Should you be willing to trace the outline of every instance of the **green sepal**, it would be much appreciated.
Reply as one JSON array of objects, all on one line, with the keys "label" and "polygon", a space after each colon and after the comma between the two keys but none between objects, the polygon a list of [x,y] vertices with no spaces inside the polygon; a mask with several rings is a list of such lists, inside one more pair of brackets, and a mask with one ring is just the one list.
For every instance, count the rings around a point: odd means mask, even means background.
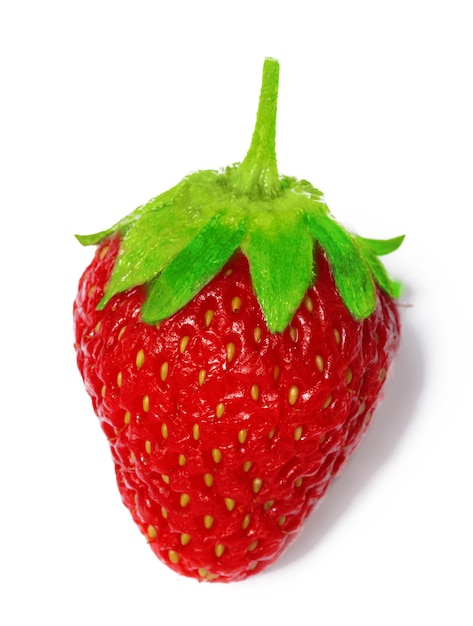
[{"label": "green sepal", "polygon": [[97,245],[107,237],[114,233],[118,229],[118,224],[106,230],[91,234],[87,235],[82,235],[76,234],[75,237],[81,245],[86,246]]},{"label": "green sepal", "polygon": [[401,281],[394,280],[390,279],[392,293],[391,297],[394,299],[398,299],[402,295],[404,287],[404,283]]},{"label": "green sepal", "polygon": [[[324,203],[324,199],[323,192],[316,188],[308,181],[304,179],[298,180],[293,179],[293,183],[292,185],[294,193],[300,193],[309,198],[317,202]],[[325,208],[325,212],[329,213],[328,212],[328,207],[324,204]]]},{"label": "green sepal", "polygon": [[250,271],[254,290],[264,314],[268,326],[271,332],[282,332],[291,320],[313,279],[313,239],[297,210],[286,212],[291,204],[288,198],[284,198],[285,211],[278,211],[276,199],[274,203],[274,211],[260,211],[252,222],[242,248],[249,261]]},{"label": "green sepal", "polygon": [[359,246],[366,261],[372,273],[375,280],[381,288],[393,298],[399,297],[402,289],[402,284],[391,280],[384,266],[377,257],[384,254],[387,254],[399,248],[405,237],[401,236],[387,240],[376,240],[364,238],[359,236],[355,236],[355,240]]},{"label": "green sepal", "polygon": [[376,291],[371,272],[359,247],[351,235],[320,207],[313,203],[311,208],[306,211],[306,222],[309,229],[315,239],[325,252],[328,258],[337,288],[343,301],[354,318],[363,319],[369,316],[374,310],[376,306]]},{"label": "green sepal", "polygon": [[151,211],[145,214],[131,226],[124,236],[106,293],[99,304],[99,309],[103,308],[113,296],[128,289],[151,281],[191,240],[199,231],[207,220],[205,214],[185,204],[181,206],[163,207],[157,211]]},{"label": "green sepal", "polygon": [[241,243],[246,227],[244,214],[237,211],[228,212],[224,210],[212,217],[209,221],[184,249],[180,251],[157,278],[150,288],[147,298],[142,308],[142,318],[144,322],[151,324],[159,322],[171,316],[184,306],[219,272]]},{"label": "green sepal", "polygon": [[357,235],[355,238],[359,245],[366,249],[370,249],[376,256],[381,256],[389,254],[395,251],[400,247],[404,240],[405,236],[403,235],[385,240],[365,238]]},{"label": "green sepal", "polygon": [[172,188],[153,198],[143,205],[141,205],[118,222],[109,228],[92,234],[84,235],[75,235],[76,239],[84,246],[97,245],[110,236],[116,233],[124,233],[136,222],[149,212],[158,210],[171,205],[179,198],[180,198],[190,183],[188,178],[185,178]]}]

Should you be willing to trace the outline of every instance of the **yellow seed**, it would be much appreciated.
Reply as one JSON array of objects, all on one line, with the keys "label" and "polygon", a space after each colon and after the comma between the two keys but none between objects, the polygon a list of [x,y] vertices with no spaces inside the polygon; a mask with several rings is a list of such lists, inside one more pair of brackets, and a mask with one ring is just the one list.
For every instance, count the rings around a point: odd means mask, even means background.
[{"label": "yellow seed", "polygon": [[323,444],[326,438],[326,433],[325,433],[323,434],[322,434],[319,440],[319,445]]},{"label": "yellow seed", "polygon": [[203,522],[204,520],[204,525],[207,530],[211,529],[214,523],[214,517],[210,515],[204,515]]},{"label": "yellow seed", "polygon": [[275,434],[275,429],[273,429],[268,433],[268,437],[271,441],[272,440]]},{"label": "yellow seed", "polygon": [[236,350],[236,346],[233,342],[229,342],[226,346],[226,357],[228,362],[231,363],[235,355]]},{"label": "yellow seed", "polygon": [[206,327],[209,327],[210,324],[214,315],[214,311],[212,310],[207,310],[205,313],[204,318]]},{"label": "yellow seed", "polygon": [[178,465],[182,467],[186,465],[186,458],[184,454],[180,453],[178,459]]},{"label": "yellow seed", "polygon": [[168,518],[168,514],[167,510],[163,507],[161,507],[161,513],[163,518],[166,519]]},{"label": "yellow seed", "polygon": [[322,408],[325,409],[329,406],[332,400],[332,396],[330,394],[326,399],[324,403]]},{"label": "yellow seed", "polygon": [[199,568],[198,571],[199,576],[202,578],[206,578],[208,574],[208,572],[207,570],[203,568]]},{"label": "yellow seed", "polygon": [[96,286],[92,286],[89,290],[88,292],[88,296],[89,298],[93,296],[97,289],[97,287]]},{"label": "yellow seed", "polygon": [[255,327],[254,332],[254,339],[256,343],[259,343],[261,341],[262,333],[261,328],[259,327]]},{"label": "yellow seed", "polygon": [[130,412],[126,411],[124,415],[124,424],[127,425],[129,424],[131,420],[131,416]]},{"label": "yellow seed", "polygon": [[106,246],[100,251],[99,258],[101,260],[105,257],[109,250],[109,246]]},{"label": "yellow seed", "polygon": [[172,550],[169,550],[168,555],[170,561],[174,564],[175,564],[179,563],[180,557],[179,559],[179,555],[176,551]]},{"label": "yellow seed", "polygon": [[103,385],[101,389],[101,394],[102,398],[105,397],[106,393],[106,385]]},{"label": "yellow seed", "polygon": [[277,380],[279,378],[280,370],[278,366],[277,365],[274,367],[274,371],[273,376],[274,380]]},{"label": "yellow seed", "polygon": [[190,502],[190,498],[189,494],[185,493],[182,493],[180,496],[180,506],[184,508],[184,507],[188,506],[189,502]]},{"label": "yellow seed", "polygon": [[182,533],[180,538],[181,542],[182,545],[185,546],[191,541],[191,535],[187,533]]},{"label": "yellow seed", "polygon": [[200,386],[202,386],[203,385],[206,378],[206,370],[202,369],[199,372],[198,377],[198,381]]},{"label": "yellow seed", "polygon": [[302,426],[298,426],[294,431],[293,436],[295,441],[299,441],[301,439],[303,431],[303,427]]},{"label": "yellow seed", "polygon": [[320,373],[322,373],[324,369],[324,361],[322,357],[323,356],[317,355],[315,358],[315,363],[317,368]]},{"label": "yellow seed", "polygon": [[168,427],[166,423],[163,423],[161,427],[161,430],[162,436],[165,440],[166,439],[168,438]]},{"label": "yellow seed", "polygon": [[249,567],[249,569],[253,571],[254,570],[255,570],[258,564],[257,560],[256,562],[252,563]]},{"label": "yellow seed", "polygon": [[150,455],[152,448],[151,443],[148,439],[146,442],[145,440],[145,449],[148,455],[149,453]]},{"label": "yellow seed", "polygon": [[232,299],[231,304],[232,310],[233,312],[237,312],[241,307],[242,302],[240,297],[238,296],[236,296]]},{"label": "yellow seed", "polygon": [[204,476],[204,481],[207,487],[211,487],[212,486],[214,481],[214,477],[213,474],[209,473],[205,473]]},{"label": "yellow seed", "polygon": [[245,463],[244,461],[243,468],[244,472],[248,473],[254,463],[251,461],[246,461]]},{"label": "yellow seed", "polygon": [[220,463],[222,458],[222,452],[218,449],[214,448],[213,450],[212,448],[212,457],[215,462],[216,463]]},{"label": "yellow seed", "polygon": [[214,550],[217,557],[220,558],[223,554],[225,551],[225,546],[222,544],[216,544]]},{"label": "yellow seed", "polygon": [[169,485],[170,481],[169,475],[165,474],[161,474],[161,477],[164,483]]},{"label": "yellow seed", "polygon": [[298,480],[297,478],[294,484],[296,488],[299,488],[302,484],[302,478],[298,478]]},{"label": "yellow seed", "polygon": [[147,395],[145,395],[142,400],[142,406],[144,411],[147,412],[148,412],[150,407],[150,403],[149,396]]},{"label": "yellow seed", "polygon": [[372,413],[370,412],[368,412],[365,417],[364,420],[365,425],[366,425],[370,422],[372,415]]},{"label": "yellow seed", "polygon": [[123,335],[126,330],[126,328],[128,327],[124,326],[120,329],[118,336],[118,340],[122,340],[121,339]]},{"label": "yellow seed", "polygon": [[226,507],[230,512],[234,510],[235,504],[236,504],[234,499],[225,497],[224,500]]},{"label": "yellow seed", "polygon": [[247,429],[243,429],[239,431],[238,436],[238,440],[240,444],[242,444],[246,441],[248,433]]},{"label": "yellow seed", "polygon": [[353,377],[353,373],[351,368],[348,368],[346,373],[345,382],[348,386],[352,381]]},{"label": "yellow seed", "polygon": [[144,350],[142,349],[141,349],[137,352],[136,359],[136,365],[139,370],[143,365],[145,360]]},{"label": "yellow seed", "polygon": [[304,301],[306,308],[310,314],[311,313],[313,312],[313,303],[312,299],[308,296],[307,296]]},{"label": "yellow seed", "polygon": [[274,500],[269,500],[263,504],[263,508],[266,512],[267,511],[272,508],[275,502]]},{"label": "yellow seed", "polygon": [[387,373],[385,368],[382,368],[379,375],[379,379],[380,381],[384,381]]},{"label": "yellow seed", "polygon": [[259,394],[260,394],[259,388],[257,384],[253,384],[251,388],[251,396],[256,402],[259,398]]},{"label": "yellow seed", "polygon": [[199,424],[195,423],[193,426],[192,432],[193,436],[193,439],[197,441],[200,437],[200,428]]},{"label": "yellow seed", "polygon": [[263,485],[263,483],[262,479],[258,478],[254,478],[252,482],[252,487],[253,493],[257,494],[261,489]]},{"label": "yellow seed", "polygon": [[254,551],[258,544],[258,540],[255,540],[248,546],[248,550],[249,552]]},{"label": "yellow seed", "polygon": [[98,333],[100,329],[101,325],[101,321],[99,321],[96,325],[94,329],[95,333]]},{"label": "yellow seed", "polygon": [[123,379],[123,375],[121,371],[117,374],[117,386],[120,388],[122,385]]},{"label": "yellow seed", "polygon": [[298,336],[298,332],[297,328],[291,327],[290,326],[289,333],[293,342],[297,342]]},{"label": "yellow seed", "polygon": [[340,332],[336,329],[334,329],[333,333],[335,341],[335,342],[338,346],[340,343],[341,335],[340,337]]},{"label": "yellow seed", "polygon": [[169,365],[167,361],[166,361],[161,365],[160,372],[160,376],[162,381],[164,382],[167,378],[169,370]]},{"label": "yellow seed", "polygon": [[243,520],[242,525],[242,529],[246,530],[248,527],[250,523],[251,519],[250,514],[246,514]]},{"label": "yellow seed", "polygon": [[154,526],[150,525],[149,525],[147,529],[147,532],[148,536],[151,540],[156,538],[157,536],[157,532]]},{"label": "yellow seed", "polygon": [[285,515],[284,515],[280,517],[277,522],[279,526],[283,526],[285,524],[286,520],[287,519]]},{"label": "yellow seed", "polygon": [[189,341],[189,336],[183,336],[180,341],[179,346],[179,350],[181,354],[185,351]]},{"label": "yellow seed", "polygon": [[223,403],[219,403],[216,407],[216,416],[217,418],[221,418],[223,416],[225,409],[225,407]]},{"label": "yellow seed", "polygon": [[130,456],[130,460],[131,464],[135,464],[136,462],[136,457],[133,451],[132,453],[131,451]]},{"label": "yellow seed", "polygon": [[292,406],[296,403],[299,396],[299,390],[297,386],[296,385],[292,385],[289,389],[288,394],[288,401],[291,406]]}]

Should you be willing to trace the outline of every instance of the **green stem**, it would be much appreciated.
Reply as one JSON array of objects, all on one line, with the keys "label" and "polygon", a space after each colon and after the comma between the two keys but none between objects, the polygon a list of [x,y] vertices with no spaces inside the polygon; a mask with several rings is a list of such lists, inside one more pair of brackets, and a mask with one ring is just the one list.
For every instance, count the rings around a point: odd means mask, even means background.
[{"label": "green stem", "polygon": [[232,182],[234,189],[240,193],[262,197],[273,197],[281,193],[281,184],[277,167],[276,152],[275,146],[277,105],[279,74],[279,64],[277,60],[266,58],[264,62],[262,83],[256,122],[250,147],[245,158],[235,171]]}]

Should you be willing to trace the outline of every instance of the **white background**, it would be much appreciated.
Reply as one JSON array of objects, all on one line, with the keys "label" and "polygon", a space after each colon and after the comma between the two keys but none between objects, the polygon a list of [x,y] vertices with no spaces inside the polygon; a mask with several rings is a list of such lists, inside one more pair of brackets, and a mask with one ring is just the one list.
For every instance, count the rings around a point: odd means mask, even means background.
[{"label": "white background", "polygon": [[[27,625],[239,624],[412,625],[433,624],[472,625],[472,424],[471,245],[473,113],[472,80],[473,43],[469,1],[372,0],[196,2],[6,1],[0,5],[0,28],[1,384],[0,622],[6,626]],[[387,267],[405,283],[404,340],[385,400],[368,436],[295,543],[272,569],[242,583],[211,585],[177,577],[153,556],[118,497],[109,452],[74,364],[71,312],[79,276],[92,257],[92,249],[81,248],[72,235],[102,230],[194,169],[221,167],[244,158],[252,134],[264,56],[279,58],[281,67],[277,146],[280,172],[308,179],[323,192],[337,219],[367,237],[384,238],[406,233],[404,246],[386,260]]]}]

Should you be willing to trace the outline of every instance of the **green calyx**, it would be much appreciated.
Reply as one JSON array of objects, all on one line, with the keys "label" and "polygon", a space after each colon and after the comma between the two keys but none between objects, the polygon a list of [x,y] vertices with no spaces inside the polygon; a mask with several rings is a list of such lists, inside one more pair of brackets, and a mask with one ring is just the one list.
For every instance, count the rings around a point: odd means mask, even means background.
[{"label": "green calyx", "polygon": [[378,257],[396,250],[402,244],[403,236],[387,240],[373,240],[351,234],[333,219],[321,193],[306,181],[278,175],[275,142],[279,63],[269,58],[264,61],[262,85],[256,124],[250,148],[243,162],[218,171],[209,170],[194,172],[172,188],[141,206],[110,228],[95,234],[76,237],[82,245],[95,245],[117,232],[122,238],[120,249],[106,292],[98,306],[102,310],[115,295],[139,285],[147,285],[147,296],[142,309],[142,320],[151,325],[171,316],[184,306],[214,277],[238,249],[248,257],[253,286],[271,333],[281,332],[287,327],[317,272],[314,262],[314,249],[318,244],[327,255],[340,296],[355,319],[363,319],[374,311],[376,304],[376,283],[393,298],[399,296],[399,285],[391,281]]}]

